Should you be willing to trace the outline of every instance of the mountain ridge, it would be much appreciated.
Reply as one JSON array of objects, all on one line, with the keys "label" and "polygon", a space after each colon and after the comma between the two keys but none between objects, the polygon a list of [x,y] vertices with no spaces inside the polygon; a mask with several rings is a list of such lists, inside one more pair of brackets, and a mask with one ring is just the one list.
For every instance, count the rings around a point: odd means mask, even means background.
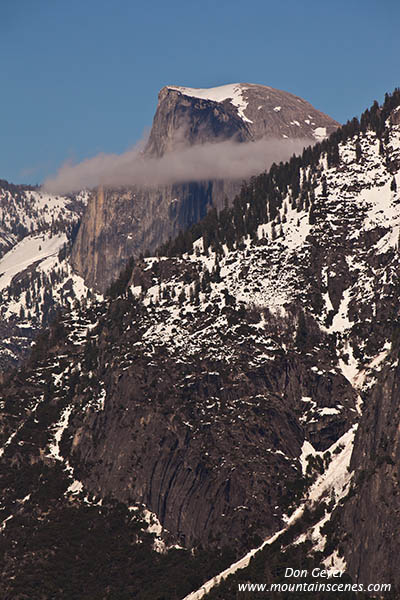
[{"label": "mountain ridge", "polygon": [[0,331],[2,340],[0,347],[0,368],[5,371],[12,365],[16,365],[25,356],[40,328],[47,325],[54,316],[59,307],[83,293],[83,282],[72,271],[66,257],[75,237],[80,218],[87,202],[87,193],[84,192],[66,197],[47,194],[36,186],[16,185],[1,180],[0,185],[0,305],[1,318]]},{"label": "mountain ridge", "polygon": [[[2,464],[0,474],[7,492],[2,511],[6,549],[21,539],[18,524],[23,516],[37,511],[44,519],[22,522],[38,538],[70,502],[80,513],[88,505],[94,516],[109,496],[126,507],[144,503],[195,558],[201,546],[221,551],[227,542],[235,543],[233,561],[275,534],[244,573],[236,572],[223,588],[210,590],[210,597],[226,598],[237,592],[238,576],[255,581],[276,581],[281,564],[323,564],[347,569],[353,583],[371,583],[369,575],[398,587],[398,573],[390,565],[390,557],[396,555],[399,545],[388,524],[396,522],[398,492],[385,504],[384,522],[360,526],[357,517],[358,505],[366,515],[379,507],[378,481],[397,492],[396,371],[399,314],[398,299],[400,265],[398,238],[400,223],[399,173],[400,131],[397,121],[400,93],[397,89],[380,108],[377,104],[313,148],[247,183],[231,208],[210,212],[206,219],[150,257],[132,262],[110,287],[105,300],[73,307],[36,344],[30,362],[0,389],[5,405],[1,423]],[[18,542],[6,556],[4,578],[11,570],[22,584],[32,569],[47,570],[49,558],[40,566],[37,553],[19,553]],[[185,595],[202,587],[181,576]],[[7,579],[7,592],[17,598],[16,583]],[[365,482],[377,476],[372,497]],[[364,457],[363,443],[375,451]],[[380,428],[373,417],[380,406]],[[61,558],[69,550],[64,546],[57,550]],[[15,461],[18,475],[9,466]],[[381,437],[387,428],[391,438]]]}]

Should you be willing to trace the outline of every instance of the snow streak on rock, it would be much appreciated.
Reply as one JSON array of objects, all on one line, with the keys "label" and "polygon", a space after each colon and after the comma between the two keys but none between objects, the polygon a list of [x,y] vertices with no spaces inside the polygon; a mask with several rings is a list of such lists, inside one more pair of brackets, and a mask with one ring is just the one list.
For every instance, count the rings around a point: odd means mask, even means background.
[{"label": "snow streak on rock", "polygon": [[[293,525],[302,515],[306,506],[317,502],[332,493],[335,498],[335,506],[346,495],[351,476],[347,468],[349,466],[356,428],[354,426],[336,442],[329,450],[332,454],[337,448],[344,447],[333,459],[328,469],[316,482],[311,489],[307,500],[304,504],[300,505],[287,521],[286,526],[281,530],[268,538],[257,548],[250,551],[241,559],[202,585],[200,589],[189,594],[182,600],[199,600],[222,581],[239,570],[247,567],[253,556],[267,545],[271,544]],[[346,566],[343,560],[335,555],[326,560],[327,565],[337,568]],[[329,518],[329,514],[317,525],[312,533],[315,541],[318,537],[320,528]]]}]

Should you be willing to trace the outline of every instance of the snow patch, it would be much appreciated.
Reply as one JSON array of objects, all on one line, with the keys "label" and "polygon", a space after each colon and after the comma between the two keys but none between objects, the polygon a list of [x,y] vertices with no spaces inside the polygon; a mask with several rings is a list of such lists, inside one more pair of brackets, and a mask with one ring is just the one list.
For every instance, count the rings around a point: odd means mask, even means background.
[{"label": "snow patch", "polygon": [[63,457],[60,455],[59,446],[63,432],[68,426],[69,418],[72,411],[72,406],[67,406],[62,413],[58,422],[54,426],[54,434],[53,439],[49,445],[49,456],[59,461],[63,461]]},{"label": "snow patch", "polygon": [[340,556],[339,555],[337,550],[335,548],[335,550],[330,556],[326,558],[323,562],[327,569],[332,570],[338,570],[340,571],[345,572],[347,568],[347,564],[344,558]]},{"label": "snow patch", "polygon": [[313,135],[318,141],[322,140],[321,141],[327,137],[327,132],[326,127],[318,127],[313,130]]},{"label": "snow patch", "polygon": [[252,121],[246,117],[244,112],[248,105],[248,102],[243,97],[243,92],[248,88],[244,85],[240,83],[235,83],[216,87],[203,89],[199,88],[193,88],[178,86],[168,86],[168,89],[176,90],[187,96],[218,102],[222,102],[229,99],[231,103],[236,107],[239,115],[246,122],[252,123]]},{"label": "snow patch", "polygon": [[307,457],[311,455],[311,456],[315,456],[319,453],[317,452],[309,441],[305,440],[302,446],[302,450],[299,459],[302,467],[302,471],[303,475],[307,472],[306,471],[308,465],[308,462]]}]

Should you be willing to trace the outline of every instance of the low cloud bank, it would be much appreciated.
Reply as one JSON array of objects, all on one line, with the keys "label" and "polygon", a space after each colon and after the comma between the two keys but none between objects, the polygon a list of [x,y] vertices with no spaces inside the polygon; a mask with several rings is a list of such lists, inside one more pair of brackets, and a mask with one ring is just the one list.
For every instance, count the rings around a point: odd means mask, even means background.
[{"label": "low cloud bank", "polygon": [[48,178],[43,186],[48,193],[61,194],[78,191],[84,188],[93,188],[99,185],[118,186],[136,185],[141,186],[157,186],[190,181],[216,179],[244,179],[262,172],[270,167],[272,163],[287,160],[291,155],[300,153],[304,147],[309,145],[313,142],[308,138],[293,140],[262,140],[255,142],[239,143],[228,141],[199,145],[169,153],[160,158],[146,157],[138,146],[122,154],[101,154],[77,164],[64,164],[53,177]]}]

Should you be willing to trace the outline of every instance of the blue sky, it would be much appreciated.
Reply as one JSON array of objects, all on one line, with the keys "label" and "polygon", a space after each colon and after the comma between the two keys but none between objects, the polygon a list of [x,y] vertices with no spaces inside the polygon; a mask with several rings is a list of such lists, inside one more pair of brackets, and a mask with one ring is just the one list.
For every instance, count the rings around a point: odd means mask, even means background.
[{"label": "blue sky", "polygon": [[341,122],[360,114],[375,99],[381,102],[385,93],[400,85],[400,62],[399,41],[400,3],[396,0],[318,0],[274,0],[154,1],[147,3],[130,0],[0,0],[0,70],[1,74],[0,151],[0,178],[15,182],[39,183],[67,160],[78,161],[101,152],[122,152],[134,145],[151,125],[159,90],[166,84],[208,87],[234,82],[260,83],[295,93]]}]

